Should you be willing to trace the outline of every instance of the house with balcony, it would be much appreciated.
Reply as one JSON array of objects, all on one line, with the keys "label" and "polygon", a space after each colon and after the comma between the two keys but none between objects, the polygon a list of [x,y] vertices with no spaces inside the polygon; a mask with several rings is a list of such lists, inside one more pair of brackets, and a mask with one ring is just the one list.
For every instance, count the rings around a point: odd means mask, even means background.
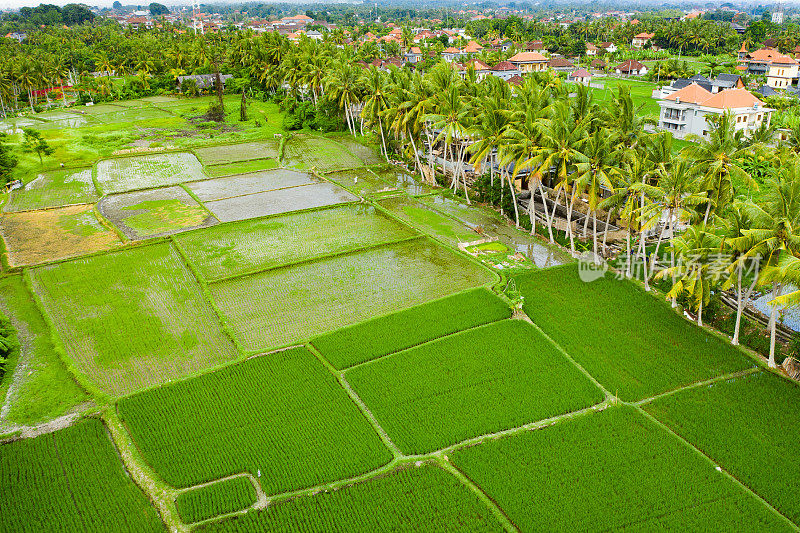
[{"label": "house with balcony", "polygon": [[683,138],[689,135],[696,135],[702,138],[706,138],[711,127],[707,118],[730,112],[734,118],[735,131],[744,131],[745,135],[749,135],[763,123],[770,124],[773,109],[765,107],[764,103],[745,89],[736,88],[726,89],[713,94],[695,82],[659,101],[660,112],[658,124],[659,129],[672,132],[676,138]]},{"label": "house with balcony", "polygon": [[528,51],[524,52],[519,52],[507,60],[514,65],[521,73],[526,73],[543,71],[547,69],[548,59],[538,52],[533,52]]},{"label": "house with balcony", "polygon": [[655,34],[651,33],[642,32],[634,36],[631,43],[631,47],[637,49],[643,48],[654,38]]}]

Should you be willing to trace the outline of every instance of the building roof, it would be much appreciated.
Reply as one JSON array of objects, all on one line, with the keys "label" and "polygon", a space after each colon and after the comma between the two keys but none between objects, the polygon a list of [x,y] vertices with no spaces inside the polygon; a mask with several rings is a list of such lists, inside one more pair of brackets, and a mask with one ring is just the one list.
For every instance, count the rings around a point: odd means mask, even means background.
[{"label": "building roof", "polygon": [[605,68],[606,64],[605,60],[600,59],[596,59],[591,62],[591,66],[597,68]]},{"label": "building roof", "polygon": [[591,77],[591,75],[587,70],[582,68],[575,71],[569,74],[570,79],[571,78],[587,78]]},{"label": "building roof", "polygon": [[525,52],[520,52],[509,58],[509,61],[514,62],[518,62],[522,63],[527,62],[546,62],[548,59],[538,52],[530,51]]},{"label": "building roof", "polygon": [[693,103],[699,104],[709,99],[712,95],[712,93],[696,83],[692,83],[687,86],[671,94],[665,99],[671,101]]},{"label": "building roof", "polygon": [[766,97],[773,96],[778,94],[778,92],[776,91],[771,87],[767,85],[763,85],[756,89],[756,91],[764,97]]},{"label": "building roof", "polygon": [[764,103],[745,89],[727,89],[713,95],[708,99],[701,103],[703,106],[721,109],[739,108],[756,106],[763,107]]},{"label": "building roof", "polygon": [[739,51],[739,53],[748,53],[748,51],[746,47],[744,41]]},{"label": "building roof", "polygon": [[636,60],[631,59],[615,67],[622,72],[629,72],[634,70],[638,71],[646,67],[643,64]]},{"label": "building roof", "polygon": [[502,61],[494,66],[492,69],[494,71],[504,71],[517,70],[517,67],[508,61]]},{"label": "building roof", "polygon": [[782,54],[776,50],[769,48],[763,48],[750,53],[746,56],[750,61],[794,65],[798,62],[789,56]]},{"label": "building roof", "polygon": [[517,75],[513,75],[507,80],[506,80],[508,84],[518,86],[522,84],[523,80],[521,76]]},{"label": "building roof", "polygon": [[473,65],[474,69],[477,71],[486,71],[491,70],[489,66],[485,63],[477,59],[471,59],[464,64],[467,65]]},{"label": "building roof", "polygon": [[548,61],[548,66],[554,68],[561,68],[574,67],[574,64],[570,62],[570,61],[563,57],[556,57]]},{"label": "building roof", "polygon": [[593,50],[597,51],[598,49],[598,47],[593,44],[594,43],[589,42],[587,43],[586,44],[586,50]]},{"label": "building roof", "polygon": [[479,44],[473,40],[470,40],[464,49],[465,54],[466,53],[474,53],[478,52],[484,48]]},{"label": "building roof", "polygon": [[647,40],[651,39],[656,35],[653,33],[649,33],[643,32],[634,36],[635,39],[647,39]]},{"label": "building roof", "polygon": [[421,49],[418,47],[411,47],[410,52],[410,53],[415,54],[421,55],[422,53]]},{"label": "building roof", "polygon": [[453,47],[449,47],[445,49],[444,48],[443,53],[452,54],[459,54],[462,52],[458,49]]},{"label": "building roof", "polygon": [[739,83],[741,79],[741,76],[736,74],[727,74],[721,73],[713,80],[711,80],[712,85],[719,87],[730,88],[736,87]]}]

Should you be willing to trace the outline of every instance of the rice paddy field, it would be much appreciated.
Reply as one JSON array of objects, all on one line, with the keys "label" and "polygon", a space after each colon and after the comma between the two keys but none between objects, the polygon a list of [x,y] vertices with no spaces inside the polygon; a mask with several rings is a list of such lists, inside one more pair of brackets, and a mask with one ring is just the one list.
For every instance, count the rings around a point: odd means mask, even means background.
[{"label": "rice paddy field", "polygon": [[105,160],[98,163],[97,168],[97,183],[104,194],[108,194],[173,185],[190,181],[201,180],[206,178],[201,164],[193,154],[185,153],[171,153],[142,156],[135,156]]},{"label": "rice paddy field", "polygon": [[282,131],[283,115],[276,103],[251,101],[248,121],[238,121],[239,94],[225,96],[226,122],[215,126],[201,120],[213,97],[160,96],[52,111],[0,123],[14,144],[18,127],[39,127],[56,150],[52,156],[22,155],[14,175],[24,186],[1,196],[0,326],[7,357],[0,373],[0,532],[192,531],[382,531],[699,530],[798,531],[799,387],[721,337],[698,327],[634,283],[605,278],[585,283],[568,254],[521,230],[489,207],[467,204],[385,160],[363,136]]}]

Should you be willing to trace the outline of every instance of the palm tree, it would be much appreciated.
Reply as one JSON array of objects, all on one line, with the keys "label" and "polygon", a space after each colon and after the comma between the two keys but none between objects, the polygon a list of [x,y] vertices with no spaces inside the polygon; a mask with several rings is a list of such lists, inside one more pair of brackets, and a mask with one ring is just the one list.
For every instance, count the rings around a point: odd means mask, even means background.
[{"label": "palm tree", "polygon": [[[743,204],[743,209],[752,222],[752,228],[742,230],[742,236],[730,240],[732,247],[750,257],[763,257],[764,272],[772,272],[768,275],[762,275],[759,280],[759,284],[771,284],[773,301],[779,296],[783,281],[780,275],[780,265],[786,255],[800,256],[800,157],[795,157],[783,163],[776,178],[769,183],[762,202],[758,204],[751,202]],[[776,365],[774,356],[775,348],[777,306],[772,306],[769,322],[770,334],[770,347],[769,364],[773,369]]]},{"label": "palm tree", "polygon": [[[588,202],[588,210],[584,225],[584,236],[587,232],[589,218],[591,215],[593,226],[593,257],[595,262],[599,262],[597,234],[597,211],[602,195],[602,190],[611,191],[614,186],[614,182],[619,172],[618,166],[619,156],[614,146],[615,140],[612,132],[606,128],[596,129],[593,134],[580,141],[580,149],[586,160],[576,162],[576,175],[575,180],[579,190],[585,191]],[[606,225],[610,222],[607,217]]]},{"label": "palm tree", "polygon": [[743,130],[735,131],[735,124],[732,113],[728,112],[711,119],[712,126],[707,139],[701,139],[697,136],[688,136],[701,142],[684,148],[684,154],[695,163],[695,171],[704,177],[703,188],[709,194],[703,223],[708,224],[710,213],[722,213],[727,205],[734,199],[734,179],[740,180],[745,184],[757,189],[758,185],[742,167],[739,161],[750,154],[750,149],[743,146]]},{"label": "palm tree", "polygon": [[581,140],[586,134],[588,117],[580,121],[575,120],[573,112],[567,102],[560,100],[550,107],[548,116],[539,120],[537,125],[540,137],[540,148],[536,156],[531,163],[536,168],[550,169],[555,167],[555,176],[559,180],[555,185],[556,196],[555,201],[557,205],[560,192],[564,192],[567,203],[567,216],[566,227],[572,253],[575,253],[574,237],[571,226],[573,208],[576,197],[576,191],[573,186],[574,172],[574,164],[587,161],[586,157],[578,148]]},{"label": "palm tree", "polygon": [[653,276],[658,259],[659,250],[666,230],[669,239],[673,238],[675,234],[675,222],[692,219],[695,215],[695,208],[706,200],[706,191],[700,191],[700,185],[699,181],[692,171],[692,166],[690,162],[680,159],[668,169],[662,166],[657,171],[658,180],[656,184],[644,183],[637,184],[631,189],[643,192],[650,202],[640,209],[640,217],[645,227],[651,227],[658,224],[666,213],[667,219],[666,227],[660,230],[655,249],[652,256],[648,276]]},{"label": "palm tree", "polygon": [[656,278],[665,278],[670,275],[676,280],[666,297],[675,299],[679,296],[686,296],[690,306],[697,313],[697,325],[702,326],[702,313],[704,308],[710,301],[714,280],[712,275],[715,253],[717,249],[715,238],[701,226],[691,226],[682,236],[673,240],[672,244],[680,259],[677,265],[661,271],[656,274]]},{"label": "palm tree", "polygon": [[380,131],[383,153],[388,163],[389,158],[387,150],[382,119],[382,113],[388,108],[388,96],[385,88],[384,77],[381,71],[374,67],[372,67],[366,72],[365,83],[366,98],[362,112],[362,116],[368,119],[373,125],[376,121]]},{"label": "palm tree", "polygon": [[466,145],[469,127],[468,120],[470,109],[466,106],[458,88],[453,84],[446,93],[437,95],[435,102],[434,112],[424,118],[431,122],[440,132],[437,136],[437,141],[444,142],[444,160],[449,151],[451,159],[453,177],[450,185],[454,191],[458,189],[459,181],[463,182],[463,189],[468,203],[470,203],[466,185],[466,179],[461,179],[461,163]]}]

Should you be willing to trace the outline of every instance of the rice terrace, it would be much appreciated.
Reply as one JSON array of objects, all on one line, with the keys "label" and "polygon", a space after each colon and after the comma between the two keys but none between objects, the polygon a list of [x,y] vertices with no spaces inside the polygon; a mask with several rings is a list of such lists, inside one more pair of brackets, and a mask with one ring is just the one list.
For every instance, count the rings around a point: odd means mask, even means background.
[{"label": "rice terrace", "polygon": [[[738,271],[697,299],[686,292],[707,290],[682,263],[650,275],[649,257],[668,263],[698,228],[687,224],[679,237],[645,239],[644,224],[646,177],[606,189],[602,217],[589,192],[602,189],[593,181],[577,192],[532,172],[519,179],[520,159],[497,162],[491,145],[479,156],[452,156],[446,117],[409,152],[407,122],[386,111],[373,113],[377,95],[340,110],[311,83],[296,92],[275,82],[292,103],[238,84],[245,70],[239,65],[224,91],[201,86],[101,95],[40,96],[0,122],[0,159],[13,152],[16,162],[0,201],[0,532],[156,532],[609,531],[800,531],[800,387],[788,364],[800,342],[772,321],[766,327],[744,303],[741,346],[735,296],[752,279]],[[402,82],[365,63],[363,76],[410,91],[418,76]],[[540,87],[543,101],[574,98],[555,77]],[[140,76],[114,65],[121,74],[107,75],[109,91]],[[598,159],[608,151],[602,134],[588,135],[574,143],[595,145]],[[721,306],[727,303],[718,322],[703,324],[704,306]],[[588,158],[569,167],[587,181],[596,160]],[[644,256],[644,271],[627,272],[622,257]],[[735,237],[701,242],[706,258]],[[535,161],[555,176],[563,162],[555,156]],[[504,140],[526,153],[532,141],[519,133]],[[651,141],[671,158],[671,136]],[[552,135],[540,124],[528,131],[531,138]],[[454,84],[469,82],[448,69]],[[719,221],[709,202],[705,218]]]}]

